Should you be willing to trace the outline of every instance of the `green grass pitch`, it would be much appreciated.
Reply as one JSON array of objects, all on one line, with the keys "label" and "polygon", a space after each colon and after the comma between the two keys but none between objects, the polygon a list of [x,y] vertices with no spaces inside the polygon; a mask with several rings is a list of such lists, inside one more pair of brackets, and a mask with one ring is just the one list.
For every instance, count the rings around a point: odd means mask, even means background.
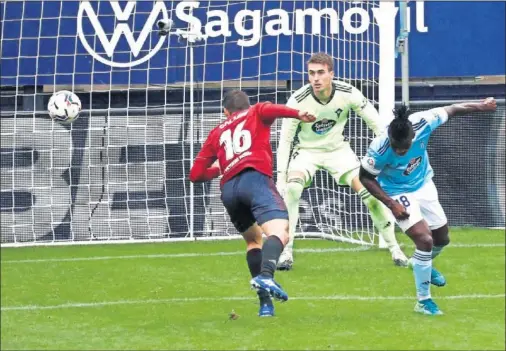
[{"label": "green grass pitch", "polygon": [[[246,265],[244,243],[239,241],[22,248],[1,250],[1,349],[40,349],[105,350],[110,349],[239,350],[252,349],[305,350],[365,349],[372,350],[505,350],[505,238],[504,231],[454,228],[451,234],[452,243],[435,261],[435,265],[447,277],[448,285],[442,288],[432,287],[432,296],[446,315],[440,316],[423,316],[413,312],[415,292],[412,273],[409,269],[394,267],[387,251],[374,248],[365,250],[356,246],[320,240],[300,240],[296,242],[294,271],[277,273],[276,278],[289,294],[290,301],[276,304],[276,317],[262,319],[256,316],[258,307],[255,293],[249,289],[249,272]],[[412,255],[413,245],[401,234],[397,234],[407,254]],[[228,318],[233,309],[239,317],[235,321]]]}]

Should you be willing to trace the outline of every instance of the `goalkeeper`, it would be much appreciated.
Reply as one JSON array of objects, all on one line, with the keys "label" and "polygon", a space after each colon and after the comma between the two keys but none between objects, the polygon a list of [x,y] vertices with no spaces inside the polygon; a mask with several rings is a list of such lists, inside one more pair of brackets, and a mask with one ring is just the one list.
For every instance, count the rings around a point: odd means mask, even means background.
[{"label": "goalkeeper", "polygon": [[[293,249],[295,230],[299,217],[299,202],[304,188],[308,187],[318,169],[324,169],[329,172],[338,184],[350,186],[357,193],[368,208],[374,224],[390,250],[394,263],[399,266],[407,266],[408,261],[396,240],[394,230],[394,219],[390,211],[367,191],[359,181],[360,162],[343,135],[343,130],[347,122],[350,108],[354,110],[367,124],[375,135],[379,135],[389,122],[382,123],[376,110],[359,90],[346,83],[334,80],[332,57],[324,53],[318,53],[311,56],[307,64],[310,84],[306,85],[294,93],[287,102],[287,106],[311,112],[318,118],[314,123],[301,124],[298,120],[286,119],[282,121],[281,133],[277,153],[277,186],[287,205],[289,216],[289,240],[278,262],[277,269],[282,270],[292,269],[293,259]],[[298,141],[294,143],[296,134]]]}]

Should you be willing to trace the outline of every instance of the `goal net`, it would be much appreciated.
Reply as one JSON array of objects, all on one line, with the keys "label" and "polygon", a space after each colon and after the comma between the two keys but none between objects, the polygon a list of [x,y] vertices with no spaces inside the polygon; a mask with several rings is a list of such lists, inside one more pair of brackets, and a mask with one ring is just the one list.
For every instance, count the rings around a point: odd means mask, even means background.
[{"label": "goal net", "polygon": [[[393,106],[394,71],[380,70],[380,40],[385,34],[378,24],[384,4],[377,1],[204,1],[197,3],[176,1],[4,1],[0,3],[1,121],[1,246],[19,245],[124,242],[236,238],[238,234],[231,224],[220,200],[219,181],[193,185],[188,180],[188,173],[194,158],[210,130],[223,119],[221,100],[228,88],[245,89],[253,103],[264,101],[282,103],[307,80],[305,63],[313,52],[324,51],[335,59],[335,77],[357,86],[380,110]],[[298,236],[315,236],[366,244],[377,244],[378,238],[363,204],[348,188],[337,186],[325,172],[318,172],[312,186],[302,195]],[[47,102],[54,91],[71,89],[81,99],[84,110],[76,121],[68,125],[52,121],[46,113]],[[352,113],[345,134],[358,156],[363,155],[372,137],[366,125]],[[157,20],[173,21],[168,36],[159,36]],[[273,149],[275,153],[280,125],[278,121],[272,128]],[[393,50],[394,31],[385,47]]]}]

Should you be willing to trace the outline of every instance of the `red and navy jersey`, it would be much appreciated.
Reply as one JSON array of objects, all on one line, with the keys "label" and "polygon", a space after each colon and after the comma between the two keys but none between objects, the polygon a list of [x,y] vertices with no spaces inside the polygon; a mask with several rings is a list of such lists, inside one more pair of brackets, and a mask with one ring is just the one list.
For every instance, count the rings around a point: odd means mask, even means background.
[{"label": "red and navy jersey", "polygon": [[[272,178],[273,158],[270,140],[270,128],[276,117],[298,117],[298,110],[293,109],[285,106],[268,103],[258,103],[248,109],[234,113],[225,121],[212,130],[198,155],[190,172],[190,181],[195,182],[209,180],[222,174],[221,185],[222,185],[245,169],[251,168]],[[217,159],[220,167],[210,167]]]}]

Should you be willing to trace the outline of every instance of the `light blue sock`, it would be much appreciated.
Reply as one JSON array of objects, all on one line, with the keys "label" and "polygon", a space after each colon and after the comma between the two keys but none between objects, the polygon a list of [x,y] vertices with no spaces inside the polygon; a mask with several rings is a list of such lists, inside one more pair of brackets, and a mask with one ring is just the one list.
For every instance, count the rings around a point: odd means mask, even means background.
[{"label": "light blue sock", "polygon": [[412,257],[413,269],[418,300],[423,300],[431,298],[430,292],[432,261],[432,251],[427,252],[416,249]]},{"label": "light blue sock", "polygon": [[432,253],[432,259],[435,259],[441,252],[444,248],[446,246],[433,246]]}]

